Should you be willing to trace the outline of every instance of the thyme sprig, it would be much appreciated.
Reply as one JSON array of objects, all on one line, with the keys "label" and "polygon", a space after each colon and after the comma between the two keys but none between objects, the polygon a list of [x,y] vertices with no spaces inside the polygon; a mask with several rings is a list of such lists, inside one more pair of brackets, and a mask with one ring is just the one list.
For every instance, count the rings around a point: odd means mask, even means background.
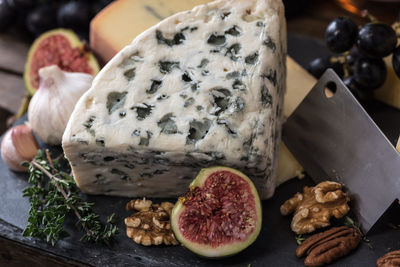
[{"label": "thyme sprig", "polygon": [[296,235],[296,237],[295,237],[297,245],[301,246],[300,245],[307,239],[301,234],[300,235]]},{"label": "thyme sprig", "polygon": [[362,236],[362,239],[367,246],[372,250],[373,248],[371,241],[368,238],[362,231],[360,227],[360,223],[355,221],[351,218],[348,216],[346,216],[344,224],[345,226],[356,229],[358,233]]},{"label": "thyme sprig", "polygon": [[398,225],[392,223],[388,223],[388,225],[391,229],[396,230],[400,230],[400,224]]},{"label": "thyme sprig", "polygon": [[94,213],[92,209],[94,203],[85,202],[81,199],[79,190],[72,176],[61,170],[60,158],[52,159],[49,151],[39,150],[37,156],[30,162],[23,163],[29,168],[29,177],[28,181],[33,186],[26,188],[23,192],[23,196],[28,197],[31,205],[29,213],[28,224],[23,233],[24,236],[37,237],[45,240],[54,246],[61,238],[68,236],[68,234],[64,229],[64,223],[67,215],[73,213],[77,219],[76,226],[85,232],[81,239],[83,241],[98,243],[102,242],[108,245],[114,236],[118,233],[118,229],[114,221],[114,214],[108,217],[106,225],[103,225],[98,214]]}]

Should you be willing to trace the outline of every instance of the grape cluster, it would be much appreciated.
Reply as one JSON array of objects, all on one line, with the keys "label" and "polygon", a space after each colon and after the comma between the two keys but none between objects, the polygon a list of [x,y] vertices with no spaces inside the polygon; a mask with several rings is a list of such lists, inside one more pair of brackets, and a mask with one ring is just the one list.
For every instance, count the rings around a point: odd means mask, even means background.
[{"label": "grape cluster", "polygon": [[400,45],[396,49],[397,43],[397,35],[395,30],[389,25],[378,21],[372,16],[367,14],[370,18],[371,22],[359,27],[349,18],[339,17],[333,20],[326,28],[325,37],[328,49],[336,55],[318,58],[309,63],[308,71],[318,79],[327,68],[333,68],[353,94],[359,99],[364,100],[373,90],[382,86],[386,80],[387,70],[383,58],[393,53],[393,67],[397,75],[400,77]]},{"label": "grape cluster", "polygon": [[91,19],[103,8],[114,0],[0,0],[0,32],[9,31],[23,34],[27,34],[31,37],[36,37],[46,31],[59,27],[72,29],[82,37],[87,39],[89,30],[89,24]]}]

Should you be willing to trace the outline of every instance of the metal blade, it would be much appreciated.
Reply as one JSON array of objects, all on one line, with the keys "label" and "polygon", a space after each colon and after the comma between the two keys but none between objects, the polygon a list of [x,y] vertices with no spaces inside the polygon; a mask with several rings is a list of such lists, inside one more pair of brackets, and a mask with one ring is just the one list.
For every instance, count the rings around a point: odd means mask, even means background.
[{"label": "metal blade", "polygon": [[[328,69],[283,126],[283,140],[289,149],[311,177],[317,182],[325,180],[334,180],[343,184],[350,195],[353,210],[357,216],[365,233],[369,230],[386,210],[400,195],[400,155],[380,130],[333,70]],[[334,95],[329,98],[324,94],[327,87],[334,91]]]}]

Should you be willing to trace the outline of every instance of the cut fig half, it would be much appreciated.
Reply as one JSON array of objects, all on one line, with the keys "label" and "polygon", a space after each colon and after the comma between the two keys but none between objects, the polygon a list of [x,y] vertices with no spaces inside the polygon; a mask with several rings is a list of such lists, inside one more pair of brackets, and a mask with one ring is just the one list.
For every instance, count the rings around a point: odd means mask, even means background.
[{"label": "cut fig half", "polygon": [[255,241],[261,230],[262,218],[261,202],[257,191],[253,183],[246,175],[241,172],[231,168],[218,166],[201,170],[197,177],[190,185],[189,190],[185,196],[179,198],[172,212],[171,219],[171,226],[176,238],[187,248],[197,254],[209,258],[216,258],[229,256],[238,253],[246,248]]},{"label": "cut fig half", "polygon": [[39,87],[40,82],[39,71],[41,68],[56,64],[61,70],[68,72],[76,72],[87,73],[95,76],[99,71],[99,65],[95,57],[88,49],[88,47],[85,43],[81,42],[79,38],[73,31],[65,29],[56,29],[47,32],[38,37],[31,46],[29,50],[24,72],[24,79],[26,88],[29,94],[33,95]]}]

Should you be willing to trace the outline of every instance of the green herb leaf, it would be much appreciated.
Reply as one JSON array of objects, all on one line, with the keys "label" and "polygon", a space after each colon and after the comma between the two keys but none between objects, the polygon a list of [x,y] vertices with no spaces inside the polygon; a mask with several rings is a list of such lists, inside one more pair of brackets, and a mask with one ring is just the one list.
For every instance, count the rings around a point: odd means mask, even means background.
[{"label": "green herb leaf", "polygon": [[364,242],[372,251],[373,247],[370,240],[367,237],[361,230],[360,228],[360,224],[348,216],[346,216],[344,224],[345,226],[356,229],[357,231],[362,237],[363,242]]},{"label": "green herb leaf", "polygon": [[400,225],[396,225],[392,223],[388,223],[388,226],[392,229],[396,230],[400,230]]},{"label": "green herb leaf", "polygon": [[23,190],[23,196],[28,197],[31,207],[29,211],[28,225],[23,232],[23,236],[36,237],[44,240],[54,246],[62,238],[69,235],[64,229],[65,217],[72,213],[76,216],[77,220],[76,225],[85,232],[81,240],[92,242],[102,242],[109,245],[112,239],[118,232],[117,226],[115,225],[114,214],[109,217],[105,226],[100,220],[99,216],[92,211],[93,203],[84,202],[80,196],[80,191],[75,182],[73,177],[60,169],[60,159],[53,160],[48,150],[39,150],[37,155],[29,164],[29,182],[33,185]]},{"label": "green herb leaf", "polygon": [[296,238],[296,242],[299,246],[300,245],[307,239],[301,235],[297,235]]}]

